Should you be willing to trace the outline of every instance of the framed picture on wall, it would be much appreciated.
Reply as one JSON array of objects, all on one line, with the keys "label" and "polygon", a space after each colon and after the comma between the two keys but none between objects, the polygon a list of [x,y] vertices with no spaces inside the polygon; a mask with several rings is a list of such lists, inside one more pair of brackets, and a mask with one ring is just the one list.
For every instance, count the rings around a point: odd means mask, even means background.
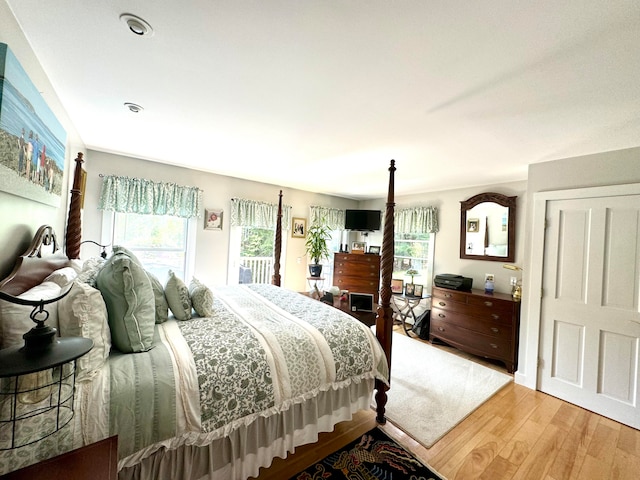
[{"label": "framed picture on wall", "polygon": [[479,230],[479,219],[475,218],[471,218],[467,220],[467,232],[478,232]]},{"label": "framed picture on wall", "polygon": [[218,209],[205,209],[205,229],[210,230],[222,230],[223,211]]},{"label": "framed picture on wall", "polygon": [[304,238],[306,235],[306,218],[298,218],[294,217],[292,220],[292,238]]}]

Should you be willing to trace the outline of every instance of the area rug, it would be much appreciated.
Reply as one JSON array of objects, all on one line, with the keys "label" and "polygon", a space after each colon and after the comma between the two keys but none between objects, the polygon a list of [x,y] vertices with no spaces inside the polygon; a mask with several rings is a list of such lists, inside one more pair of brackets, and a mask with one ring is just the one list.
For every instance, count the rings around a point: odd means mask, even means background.
[{"label": "area rug", "polygon": [[440,480],[444,478],[434,472],[379,429],[375,428],[343,448],[331,454],[312,466],[294,476],[289,480],[316,480],[325,479],[338,480],[342,479],[355,480],[392,480],[396,479],[429,480]]},{"label": "area rug", "polygon": [[498,391],[514,379],[510,376],[447,352],[400,333],[393,332],[392,344],[391,387],[387,394],[386,418],[427,448],[431,446]]}]

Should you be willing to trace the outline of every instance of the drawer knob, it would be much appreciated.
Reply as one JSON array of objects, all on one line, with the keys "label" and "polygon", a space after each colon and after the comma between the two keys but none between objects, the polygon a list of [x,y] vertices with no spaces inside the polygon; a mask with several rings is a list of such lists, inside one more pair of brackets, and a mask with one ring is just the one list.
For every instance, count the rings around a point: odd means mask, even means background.
[{"label": "drawer knob", "polygon": [[501,317],[497,314],[493,313],[492,315],[491,313],[491,317],[495,320],[497,320]]},{"label": "drawer knob", "polygon": [[447,293],[443,295],[445,296],[443,297],[447,298],[451,298],[452,296],[451,294]]},{"label": "drawer knob", "polygon": [[440,332],[444,332],[446,330],[442,327],[438,327],[438,329]]},{"label": "drawer knob", "polygon": [[440,313],[437,315],[441,318],[445,318],[446,316],[445,314],[441,313]]},{"label": "drawer knob", "polygon": [[496,349],[499,347],[495,344],[493,343],[490,344],[491,348]]},{"label": "drawer knob", "polygon": [[486,301],[484,302],[485,306],[489,307],[493,306],[493,302],[490,301]]},{"label": "drawer knob", "polygon": [[439,305],[443,307],[446,306],[446,302],[441,302],[443,301],[439,302]]},{"label": "drawer knob", "polygon": [[493,333],[499,333],[500,330],[498,328],[494,327],[492,327],[491,330]]}]

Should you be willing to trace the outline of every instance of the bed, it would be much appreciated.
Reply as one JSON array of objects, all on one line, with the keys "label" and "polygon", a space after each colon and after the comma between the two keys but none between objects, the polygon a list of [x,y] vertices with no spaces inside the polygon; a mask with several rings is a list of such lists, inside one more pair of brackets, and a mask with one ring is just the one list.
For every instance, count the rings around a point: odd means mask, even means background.
[{"label": "bed", "polygon": [[[368,327],[343,312],[324,303],[280,287],[281,214],[276,225],[276,259],[272,285],[244,285],[201,288],[208,309],[189,321],[171,319],[136,326],[139,338],[111,323],[111,302],[129,301],[105,292],[99,278],[107,269],[104,264],[87,266],[78,260],[81,240],[79,214],[80,190],[74,179],[66,235],[66,255],[61,254],[51,227],[41,226],[26,254],[18,259],[14,271],[0,283],[0,290],[15,296],[45,284],[54,283],[60,291],[72,284],[71,293],[58,303],[57,320],[60,333],[73,332],[94,339],[94,349],[77,362],[76,416],[57,441],[48,439],[31,447],[0,453],[0,474],[65,451],[118,434],[119,479],[243,479],[256,475],[276,457],[284,457],[297,446],[317,441],[318,433],[332,430],[336,423],[351,419],[353,412],[370,407],[374,390],[378,422],[383,423],[391,359],[391,278],[393,255],[393,189],[395,166],[391,160],[381,264],[382,280],[375,335]],[[114,251],[109,261],[115,264],[118,256],[131,272],[137,269],[129,251]],[[140,298],[148,296],[132,275],[123,281],[125,291],[138,292]],[[44,244],[53,246],[51,254],[42,254]],[[171,297],[168,283],[164,287],[167,300]],[[76,180],[82,158],[76,159]],[[179,284],[174,303],[184,285]]]}]

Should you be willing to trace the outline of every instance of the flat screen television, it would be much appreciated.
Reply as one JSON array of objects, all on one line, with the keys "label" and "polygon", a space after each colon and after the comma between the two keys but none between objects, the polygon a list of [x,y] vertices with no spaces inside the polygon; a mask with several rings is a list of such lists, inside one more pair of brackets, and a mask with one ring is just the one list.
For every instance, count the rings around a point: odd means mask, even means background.
[{"label": "flat screen television", "polygon": [[353,210],[347,209],[345,212],[345,229],[348,230],[371,231],[380,230],[381,224],[381,210]]}]

